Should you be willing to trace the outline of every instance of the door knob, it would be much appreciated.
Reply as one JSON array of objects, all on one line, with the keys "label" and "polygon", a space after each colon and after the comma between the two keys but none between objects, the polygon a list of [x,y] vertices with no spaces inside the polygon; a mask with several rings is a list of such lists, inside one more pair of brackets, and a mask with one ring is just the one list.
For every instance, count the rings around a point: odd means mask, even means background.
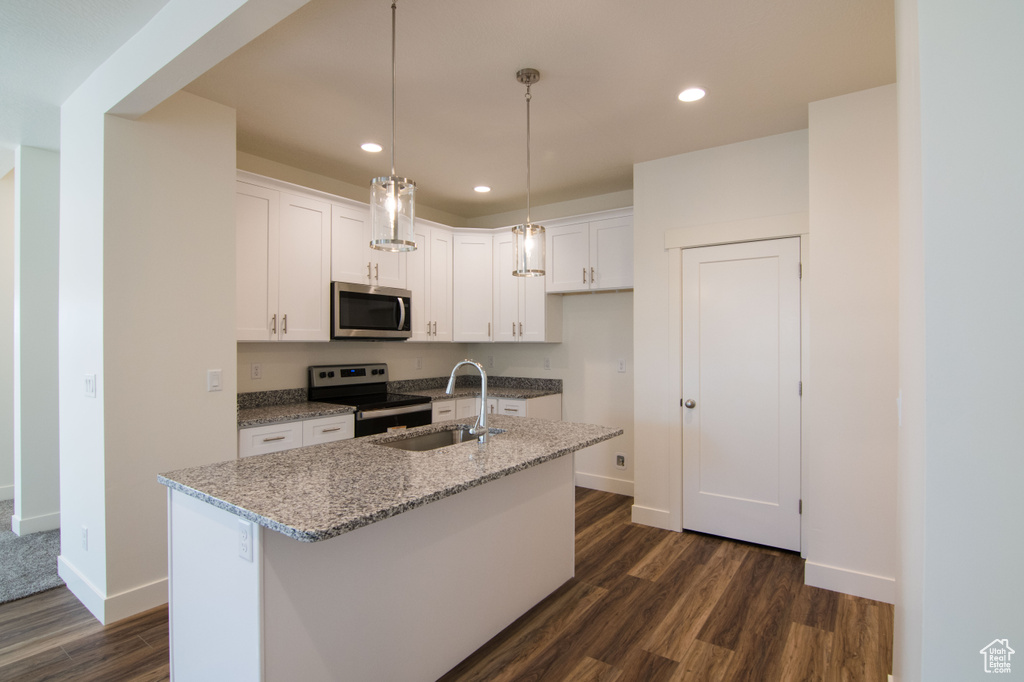
[{"label": "door knob", "polygon": [[695,401],[691,399],[685,401],[684,406],[691,409],[695,407],[696,405]]}]

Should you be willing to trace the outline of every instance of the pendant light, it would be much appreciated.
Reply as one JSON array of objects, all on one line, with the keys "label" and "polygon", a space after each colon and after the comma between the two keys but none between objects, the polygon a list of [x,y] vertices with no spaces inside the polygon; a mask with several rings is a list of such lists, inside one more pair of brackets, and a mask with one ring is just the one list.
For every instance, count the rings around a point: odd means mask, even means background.
[{"label": "pendant light", "polygon": [[395,92],[396,70],[395,48],[396,38],[396,3],[392,2],[392,124],[391,169],[390,176],[374,178],[371,185],[371,236],[370,247],[378,250],[395,252],[416,250],[416,246],[414,229],[415,211],[415,183],[409,179],[397,176],[395,170]]},{"label": "pendant light", "polygon": [[515,259],[513,275],[521,277],[536,277],[545,275],[545,230],[543,226],[532,223],[530,219],[530,103],[531,99],[530,86],[539,80],[540,75],[537,69],[525,68],[518,71],[516,75],[517,81],[526,85],[527,137],[527,207],[525,223],[513,227],[514,239],[514,255]]}]

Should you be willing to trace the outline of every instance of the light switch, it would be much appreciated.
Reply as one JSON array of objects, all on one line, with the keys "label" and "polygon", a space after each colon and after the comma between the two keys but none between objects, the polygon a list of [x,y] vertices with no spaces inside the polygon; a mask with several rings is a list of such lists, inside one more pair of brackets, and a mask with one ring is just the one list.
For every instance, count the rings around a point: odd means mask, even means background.
[{"label": "light switch", "polygon": [[625,373],[626,371],[626,360],[624,359],[619,359],[618,362],[618,367],[617,371],[620,373]]},{"label": "light switch", "polygon": [[207,388],[208,392],[222,391],[222,370],[218,369],[214,369],[212,370],[208,370],[207,375]]},{"label": "light switch", "polygon": [[86,374],[84,378],[84,389],[85,397],[96,398],[97,394],[97,379],[95,374]]}]

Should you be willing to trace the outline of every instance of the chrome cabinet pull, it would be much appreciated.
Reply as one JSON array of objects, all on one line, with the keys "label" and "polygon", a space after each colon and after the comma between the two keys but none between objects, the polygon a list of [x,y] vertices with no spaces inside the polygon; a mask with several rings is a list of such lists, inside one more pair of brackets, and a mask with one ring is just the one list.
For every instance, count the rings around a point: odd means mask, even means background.
[{"label": "chrome cabinet pull", "polygon": [[426,324],[426,333],[429,337],[431,334],[431,323],[428,321]]},{"label": "chrome cabinet pull", "polygon": [[272,317],[272,331],[271,329],[272,334],[277,334],[277,322],[276,320],[277,316],[275,313]]},{"label": "chrome cabinet pull", "polygon": [[491,324],[492,323],[488,322],[488,327],[487,336],[490,337],[491,337]]},{"label": "chrome cabinet pull", "polygon": [[275,437],[264,438],[262,442],[268,442],[284,440],[287,437],[283,436],[279,436]]},{"label": "chrome cabinet pull", "polygon": [[514,322],[512,322],[512,334],[514,338],[516,335],[516,323]]},{"label": "chrome cabinet pull", "polygon": [[374,265],[374,269],[375,275],[374,279],[379,282],[379,263]]},{"label": "chrome cabinet pull", "polygon": [[522,324],[523,323],[519,322],[519,337],[521,338],[523,334]]},{"label": "chrome cabinet pull", "polygon": [[595,271],[594,267],[590,267],[591,275],[591,283],[593,284],[595,281]]},{"label": "chrome cabinet pull", "polygon": [[436,336],[437,334],[437,325],[436,320],[433,324],[433,335]]},{"label": "chrome cabinet pull", "polygon": [[285,314],[282,318],[282,334],[287,334],[287,314]]},{"label": "chrome cabinet pull", "polygon": [[372,262],[368,261],[367,266],[367,275],[368,279],[372,279],[371,268],[371,263]]},{"label": "chrome cabinet pull", "polygon": [[587,282],[586,275],[586,267],[584,267],[583,270],[583,277],[582,282],[585,284]]},{"label": "chrome cabinet pull", "polygon": [[340,431],[342,427],[334,427],[332,428],[326,428],[322,430],[322,433],[326,433]]}]

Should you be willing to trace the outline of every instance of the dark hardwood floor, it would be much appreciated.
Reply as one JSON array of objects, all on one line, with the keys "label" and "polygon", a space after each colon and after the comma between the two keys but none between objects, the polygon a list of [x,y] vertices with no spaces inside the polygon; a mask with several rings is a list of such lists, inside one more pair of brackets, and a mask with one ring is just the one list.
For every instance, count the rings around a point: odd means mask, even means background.
[{"label": "dark hardwood floor", "polygon": [[[893,607],[885,604],[802,585],[803,561],[795,554],[694,533],[678,534],[629,523],[631,498],[577,488],[576,577],[531,610],[442,678],[442,682],[524,680],[585,682],[591,680],[652,682],[669,681],[884,681],[891,670]],[[103,628],[65,588],[59,588],[0,606],[0,680],[168,680],[168,613],[164,606]]]}]

